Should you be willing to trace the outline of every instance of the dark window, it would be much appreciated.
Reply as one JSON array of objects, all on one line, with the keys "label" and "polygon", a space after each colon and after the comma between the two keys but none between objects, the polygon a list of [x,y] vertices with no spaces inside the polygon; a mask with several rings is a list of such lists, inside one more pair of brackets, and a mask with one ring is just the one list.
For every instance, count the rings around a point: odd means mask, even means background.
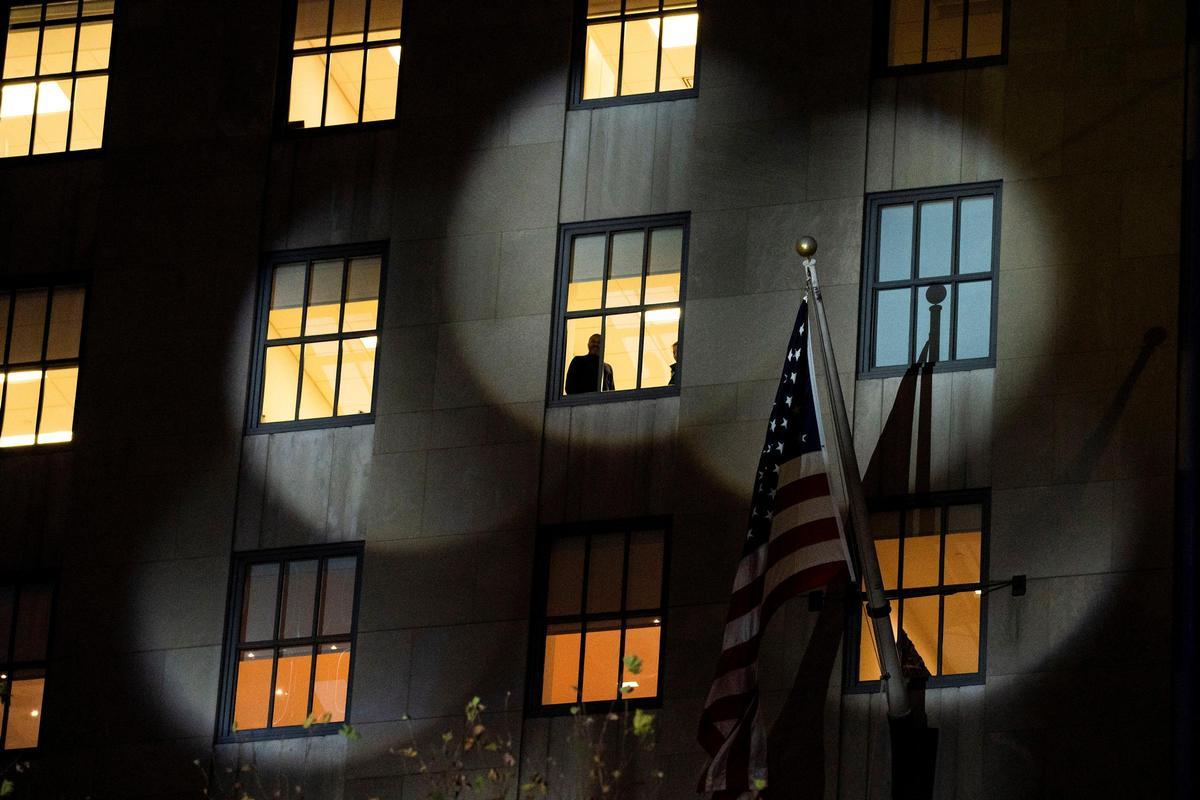
[{"label": "dark window", "polygon": [[682,327],[688,232],[688,215],[676,215],[565,225],[560,232],[560,259],[551,402],[571,402],[677,393],[682,369]]},{"label": "dark window", "polygon": [[403,0],[295,0],[295,18],[290,39],[290,88],[287,101],[289,128],[314,128],[389,120],[396,118],[402,45],[401,28]]},{"label": "dark window", "polygon": [[[665,578],[667,565],[667,527],[662,520],[555,527],[544,532],[539,550],[538,585],[535,598],[532,664],[537,664],[529,696],[532,708],[544,709],[594,703],[604,707],[620,698],[632,701],[654,701],[660,696],[662,633],[666,620]],[[636,675],[628,670],[625,660],[635,657],[642,663]]]},{"label": "dark window", "polygon": [[0,8],[7,12],[7,34],[0,46],[3,50],[3,73],[0,82],[0,157],[14,157],[100,148],[102,144],[108,83],[108,72],[115,0],[56,0],[52,2],[27,2],[5,3]]},{"label": "dark window", "polygon": [[[999,246],[1000,184],[990,183],[868,196],[862,305],[861,372],[868,375],[898,374],[917,361],[958,369],[970,369],[994,365],[995,304]],[[931,338],[931,330],[936,327],[939,335]]]},{"label": "dark window", "polygon": [[0,288],[0,449],[67,443],[72,440],[75,403],[80,360],[80,343],[86,291],[82,284],[66,282],[19,289]]},{"label": "dark window", "polygon": [[49,582],[7,582],[0,579],[0,705],[0,751],[31,749],[38,745],[47,668],[53,588]]},{"label": "dark window", "polygon": [[219,737],[224,738],[273,738],[281,735],[330,732],[348,720],[362,555],[361,543],[234,554]]},{"label": "dark window", "polygon": [[697,39],[700,14],[698,0],[576,0],[576,27],[572,98],[574,104],[588,106],[695,96],[698,58]]},{"label": "dark window", "polygon": [[1003,62],[1007,51],[1008,0],[877,0],[877,57],[881,73],[900,73],[933,68],[949,68],[986,65]]},{"label": "dark window", "polygon": [[[984,669],[989,502],[987,492],[973,492],[878,504],[871,516],[872,529],[886,593],[890,601],[893,630],[904,631],[932,677],[929,686],[981,683]],[[858,626],[856,658],[852,659],[851,684],[876,683],[880,673],[873,637],[866,621],[864,603]]]},{"label": "dark window", "polygon": [[384,266],[383,245],[272,254],[262,280],[249,429],[267,431],[352,424],[372,421],[381,307],[380,302]]}]

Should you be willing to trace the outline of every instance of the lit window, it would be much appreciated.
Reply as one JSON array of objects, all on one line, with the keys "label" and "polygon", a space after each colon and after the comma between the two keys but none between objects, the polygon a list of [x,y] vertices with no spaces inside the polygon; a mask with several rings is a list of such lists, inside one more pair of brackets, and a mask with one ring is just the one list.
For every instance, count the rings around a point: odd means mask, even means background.
[{"label": "lit window", "polygon": [[[616,699],[645,700],[660,696],[660,653],[665,610],[664,583],[666,536],[663,527],[607,525],[591,532],[569,529],[546,536],[540,571],[545,599],[544,614],[539,621],[539,638],[543,638],[541,674],[534,691],[542,707],[594,702],[606,704]],[[631,672],[626,661],[636,655],[641,669]]]},{"label": "lit window", "polygon": [[275,430],[363,422],[372,419],[378,344],[382,263],[380,247],[298,254],[285,253],[272,256],[263,284],[255,394],[251,429]]},{"label": "lit window", "polygon": [[0,584],[0,750],[9,751],[36,748],[39,739],[49,642],[49,631],[53,588],[47,583]]},{"label": "lit window", "polygon": [[574,93],[576,103],[623,98],[635,100],[662,99],[664,95],[683,96],[695,90],[699,15],[697,0],[578,0],[578,18],[581,22],[576,51],[576,76]]},{"label": "lit window", "polygon": [[[985,608],[987,524],[987,497],[974,497],[972,502],[955,502],[950,504],[893,506],[872,513],[871,523],[886,594],[891,605],[891,620],[894,631],[903,630],[931,677],[930,686],[980,682],[983,671],[982,619]],[[859,682],[878,681],[880,674],[873,636],[866,618],[865,605],[859,624],[857,678]]]},{"label": "lit window", "polygon": [[951,66],[968,66],[995,63],[1003,59],[1006,37],[1005,19],[1007,0],[880,0],[879,10],[886,22],[886,41],[881,44],[889,70],[926,65]]},{"label": "lit window", "polygon": [[0,288],[0,448],[7,448],[66,443],[72,440],[76,390],[79,369],[80,339],[86,289],[79,285],[56,285],[49,287],[8,290]]},{"label": "lit window", "polygon": [[235,554],[226,653],[222,722],[223,738],[268,738],[281,729],[326,733],[348,720],[348,695],[352,671],[362,547],[357,544]]},{"label": "lit window", "polygon": [[100,148],[102,142],[108,82],[108,72],[115,0],[56,0],[52,2],[14,4],[9,9],[0,93],[0,158]]},{"label": "lit window", "polygon": [[556,339],[560,348],[553,364],[555,397],[589,401],[605,398],[627,398],[635,390],[641,395],[674,393],[679,385],[682,353],[681,339],[683,300],[683,283],[688,226],[687,215],[666,216],[604,223],[586,223],[563,226],[561,233],[560,287]]},{"label": "lit window", "polygon": [[401,38],[402,0],[297,0],[291,60],[291,80],[288,109],[288,125],[292,128],[314,128],[394,119],[396,115],[402,45]]},{"label": "lit window", "polygon": [[994,365],[994,314],[998,260],[1000,184],[992,183],[940,189],[872,195],[868,199],[868,223],[866,232],[863,288],[862,373],[873,375],[899,374],[916,362],[936,364],[941,368],[968,369]]}]

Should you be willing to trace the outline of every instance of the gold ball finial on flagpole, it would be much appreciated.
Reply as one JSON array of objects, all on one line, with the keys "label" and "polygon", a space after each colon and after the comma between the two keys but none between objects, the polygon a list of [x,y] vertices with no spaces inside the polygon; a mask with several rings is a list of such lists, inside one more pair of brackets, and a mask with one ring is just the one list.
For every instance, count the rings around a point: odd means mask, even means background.
[{"label": "gold ball finial on flagpole", "polygon": [[812,258],[815,254],[817,250],[817,241],[812,236],[802,236],[796,243],[795,248],[798,254],[807,259]]}]

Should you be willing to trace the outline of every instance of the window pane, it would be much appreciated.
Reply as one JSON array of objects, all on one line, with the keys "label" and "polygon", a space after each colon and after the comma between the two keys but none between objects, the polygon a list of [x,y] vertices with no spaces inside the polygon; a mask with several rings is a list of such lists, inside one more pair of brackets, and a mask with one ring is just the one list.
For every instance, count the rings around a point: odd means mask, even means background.
[{"label": "window pane", "polygon": [[353,124],[359,122],[359,110],[364,52],[360,50],[345,52],[335,52],[330,54],[330,71],[326,101],[325,125]]},{"label": "window pane", "polygon": [[372,397],[377,336],[370,336],[361,338],[345,340],[341,343],[342,359],[337,415],[344,416],[370,413],[372,409]]},{"label": "window pane", "polygon": [[329,715],[328,722],[343,722],[346,717],[346,702],[351,652],[350,642],[342,642],[331,644],[321,645],[318,650],[312,712],[315,720],[319,722],[326,721],[325,716]]},{"label": "window pane", "polygon": [[234,706],[234,731],[242,731],[261,729],[267,727],[270,694],[271,690],[272,650],[259,650],[257,651],[242,651],[239,655],[237,670]]},{"label": "window pane", "polygon": [[248,571],[245,582],[241,627],[241,642],[267,641],[274,638],[275,614],[280,566],[278,563],[252,565]]},{"label": "window pane", "polygon": [[320,127],[327,58],[325,54],[298,56],[293,58],[289,106],[289,124],[302,128]]},{"label": "window pane", "polygon": [[641,301],[641,294],[645,235],[643,231],[628,231],[614,234],[612,238],[611,253],[605,301],[605,308],[614,308],[638,305]]},{"label": "window pane", "polygon": [[967,54],[969,58],[999,55],[1002,49],[1003,13],[1003,0],[973,0],[970,4],[967,37]]},{"label": "window pane", "polygon": [[5,79],[31,76],[35,74],[35,70],[39,32],[37,28],[13,29],[8,30],[3,73]]},{"label": "window pane", "polygon": [[667,91],[692,88],[694,84],[695,58],[699,14],[684,14],[665,17],[663,21],[663,33],[661,71],[659,91]]},{"label": "window pane", "polygon": [[906,280],[912,276],[912,263],[913,207],[909,205],[883,207],[880,212],[879,268],[878,281]]},{"label": "window pane", "polygon": [[76,81],[73,118],[71,132],[71,150],[75,151],[98,148],[102,145],[108,79],[106,75],[83,77]]},{"label": "window pane", "polygon": [[578,623],[548,625],[545,642],[543,683],[541,701],[545,705],[576,702],[578,698],[581,635]]},{"label": "window pane", "polygon": [[[862,609],[860,624],[859,663],[859,681],[870,681],[879,680],[881,675],[876,648],[872,623],[866,612],[866,606],[864,602]],[[898,635],[898,627],[899,601],[893,600],[891,604],[890,618],[894,636]]]},{"label": "window pane", "polygon": [[962,57],[963,7],[961,0],[930,0],[930,14],[928,34],[927,61],[932,62],[958,59]]},{"label": "window pane", "polygon": [[12,750],[35,747],[38,743],[44,687],[44,679],[39,671],[22,670],[14,674],[11,686],[11,695],[9,699],[7,728],[5,733],[4,750]]},{"label": "window pane", "polygon": [[395,118],[398,89],[398,81],[401,45],[393,45],[370,49],[367,53],[367,70],[363,117],[363,122],[391,119]]},{"label": "window pane", "polygon": [[112,14],[114,10],[115,0],[84,0],[83,5],[83,16],[90,16],[106,14]]},{"label": "window pane", "polygon": [[980,582],[981,569],[981,533],[976,531],[971,532],[947,533],[945,544],[944,565],[944,583],[948,585]]},{"label": "window pane", "polygon": [[68,123],[73,80],[67,79],[40,82],[38,86],[37,111],[33,152],[37,154],[41,153],[62,152],[66,150]]},{"label": "window pane", "polygon": [[13,6],[10,13],[10,24],[15,23],[19,23],[36,22],[42,19],[43,3],[25,3]]},{"label": "window pane", "polygon": [[308,306],[304,330],[304,336],[311,336],[338,332],[341,305],[343,260],[318,261],[314,263],[311,270]]},{"label": "window pane", "polygon": [[599,308],[601,304],[602,278],[604,267],[607,237],[604,233],[573,237],[571,245],[570,272],[568,289],[567,310],[572,311]]},{"label": "window pane", "polygon": [[20,292],[16,294],[8,359],[9,364],[40,361],[42,357],[42,350],[46,317],[48,295],[46,290]]},{"label": "window pane", "polygon": [[54,292],[51,304],[51,322],[47,347],[46,358],[50,360],[76,358],[79,354],[79,343],[84,301],[84,291],[82,287],[56,287]]},{"label": "window pane", "polygon": [[378,323],[378,297],[380,282],[381,261],[379,257],[365,257],[350,260],[350,270],[347,285],[347,299],[342,328],[343,332],[369,330],[376,328]]},{"label": "window pane", "polygon": [[896,512],[875,512],[870,515],[870,523],[885,589],[892,590],[897,588],[898,581],[900,518]]},{"label": "window pane", "polygon": [[675,302],[679,300],[683,232],[681,227],[655,229],[651,233],[644,303],[648,304],[670,302]]},{"label": "window pane", "polygon": [[326,34],[328,26],[328,0],[298,0],[296,25],[294,40],[296,49],[325,46],[326,41]]},{"label": "window pane", "polygon": [[659,0],[626,0],[625,7],[626,13],[631,13],[648,11],[653,10],[658,10],[660,6]]},{"label": "window pane", "polygon": [[71,72],[74,52],[76,29],[76,24],[48,26],[44,28],[42,42],[39,75],[49,75]]},{"label": "window pane", "polygon": [[0,151],[5,157],[29,155],[36,85],[32,83],[5,85],[0,91]]},{"label": "window pane", "polygon": [[638,354],[640,341],[642,313],[630,313],[605,317],[604,359],[607,373],[611,367],[613,390],[628,390],[637,388],[636,383],[638,371]]},{"label": "window pane", "polygon": [[979,671],[979,649],[981,597],[974,590],[946,596],[944,603],[942,675],[973,673]]},{"label": "window pane", "polygon": [[591,18],[601,16],[611,16],[619,13],[622,5],[621,0],[589,0],[588,5],[588,17]]},{"label": "window pane", "polygon": [[924,0],[892,0],[891,6],[890,30],[888,64],[892,66],[921,63],[921,56],[924,21]]},{"label": "window pane", "polygon": [[293,421],[296,417],[296,406],[299,372],[300,345],[295,345],[267,347],[265,358],[262,407],[259,421],[264,423],[286,421]]},{"label": "window pane", "polygon": [[591,538],[588,566],[588,582],[587,611],[590,614],[620,611],[624,562],[625,535],[621,533],[599,534]]},{"label": "window pane", "polygon": [[547,580],[547,595],[546,616],[576,615],[582,613],[582,593],[584,556],[586,544],[586,536],[571,536],[554,541],[551,552]]},{"label": "window pane", "polygon": [[274,690],[274,707],[272,717],[272,727],[301,725],[306,719],[308,712],[308,698],[312,667],[312,649],[309,645],[304,647],[280,648]]},{"label": "window pane", "polygon": [[625,21],[621,78],[621,95],[625,96],[653,92],[656,88],[659,30],[661,22],[658,18]]},{"label": "window pane", "polygon": [[66,19],[77,16],[78,6],[77,0],[62,0],[58,2],[49,2],[46,6],[45,19],[49,21],[53,20]]},{"label": "window pane", "polygon": [[877,292],[875,347],[875,366],[905,365],[909,363],[910,301],[912,289],[893,289]]},{"label": "window pane", "polygon": [[[953,294],[947,287],[938,284],[945,292],[945,298],[938,304],[939,330],[939,341],[935,357],[932,351],[926,356],[930,360],[944,360],[950,358],[950,331],[953,317],[951,309]],[[918,355],[929,341],[934,305],[930,302],[928,294],[931,287],[916,286],[918,308],[916,324],[916,348]]]},{"label": "window pane", "polygon": [[302,313],[305,283],[305,264],[292,264],[278,267],[273,270],[271,295],[267,334],[268,339],[297,337],[301,334]]},{"label": "window pane", "polygon": [[624,698],[631,699],[652,697],[657,696],[661,629],[660,624],[655,618],[630,619],[625,634],[625,657],[636,656],[643,662],[639,674],[630,673],[621,663],[621,684]]},{"label": "window pane", "polygon": [[76,396],[78,372],[78,367],[63,368],[46,370],[45,383],[40,424],[37,439],[37,444],[46,444],[67,442],[72,439],[74,405]]},{"label": "window pane", "polygon": [[334,387],[336,378],[339,344],[336,340],[304,344],[304,350],[300,405],[298,418],[302,420],[333,416],[334,400]]},{"label": "window pane", "polygon": [[327,563],[319,635],[329,635],[348,634],[352,627],[357,561],[357,557],[350,556],[329,559]]},{"label": "window pane", "polygon": [[988,280],[958,284],[956,288],[959,306],[957,322],[955,357],[959,359],[982,358],[990,356],[992,282]]},{"label": "window pane", "polygon": [[953,218],[954,200],[938,201],[920,203],[920,236],[918,273],[920,277],[927,277],[949,275],[951,270],[951,258],[953,235]]},{"label": "window pane", "polygon": [[313,636],[313,617],[317,596],[318,560],[313,560],[287,562],[286,567],[279,637],[284,639]]},{"label": "window pane", "polygon": [[28,585],[22,587],[18,594],[18,600],[16,634],[13,653],[15,661],[41,661],[47,657],[52,591],[48,585]]},{"label": "window pane", "polygon": [[584,674],[582,692],[582,701],[592,701],[611,700],[616,699],[619,675],[621,632],[619,623],[615,621],[588,622],[584,653]]},{"label": "window pane", "polygon": [[903,545],[902,588],[914,588],[936,586],[939,581],[941,518],[942,508],[922,508],[909,511],[907,517],[907,527]]},{"label": "window pane", "polygon": [[76,71],[106,69],[109,64],[112,28],[112,20],[105,20],[85,23],[80,28],[79,48],[77,58]]},{"label": "window pane", "polygon": [[649,309],[645,313],[645,332],[642,356],[642,369],[640,386],[644,388],[674,385],[676,381],[676,360],[673,347],[678,343],[678,333],[681,310],[677,307]]},{"label": "window pane", "polygon": [[621,36],[621,22],[613,22],[587,26],[583,89],[583,100],[615,96],[618,71]]},{"label": "window pane", "polygon": [[[601,388],[600,379],[601,364],[599,355],[602,341],[600,317],[568,319],[566,323],[565,348],[565,376],[564,393],[568,395],[595,392]],[[606,377],[604,385],[605,390],[611,390],[611,378]]]},{"label": "window pane", "polygon": [[370,22],[367,37],[369,41],[388,39],[399,39],[401,32],[402,8],[402,0],[373,0],[370,9]]},{"label": "window pane", "polygon": [[628,563],[628,582],[626,592],[626,608],[635,610],[659,608],[662,604],[662,584],[664,550],[663,533],[655,531],[642,531],[631,534]]},{"label": "window pane", "polygon": [[964,198],[960,204],[959,259],[958,270],[960,274],[991,271],[992,266],[993,234],[992,228],[993,214],[993,198],[989,196]]},{"label": "window pane", "polygon": [[35,427],[43,373],[39,370],[22,370],[8,373],[5,379],[6,392],[3,424],[0,428],[0,447],[12,447],[33,445],[35,441]]},{"label": "window pane", "polygon": [[361,42],[363,38],[365,21],[365,0],[334,0],[333,25],[330,40],[331,45],[347,44]]},{"label": "window pane", "polygon": [[937,654],[939,614],[939,596],[904,598],[901,602],[903,607],[902,611],[903,627],[931,675],[938,674]]}]

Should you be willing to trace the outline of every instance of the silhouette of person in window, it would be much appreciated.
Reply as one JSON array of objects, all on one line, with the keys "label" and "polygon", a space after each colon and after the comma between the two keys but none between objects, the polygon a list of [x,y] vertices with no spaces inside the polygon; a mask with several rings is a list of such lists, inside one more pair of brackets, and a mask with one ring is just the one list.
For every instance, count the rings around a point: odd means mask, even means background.
[{"label": "silhouette of person in window", "polygon": [[[588,338],[588,354],[573,357],[568,367],[565,382],[565,394],[569,395],[593,392],[597,391],[600,372],[601,335],[597,333]],[[613,391],[615,387],[612,366],[604,362],[603,367],[604,378],[602,391]]]},{"label": "silhouette of person in window", "polygon": [[674,361],[670,366],[670,377],[668,383],[669,386],[678,386],[678,343],[677,341],[672,344],[672,354]]}]

